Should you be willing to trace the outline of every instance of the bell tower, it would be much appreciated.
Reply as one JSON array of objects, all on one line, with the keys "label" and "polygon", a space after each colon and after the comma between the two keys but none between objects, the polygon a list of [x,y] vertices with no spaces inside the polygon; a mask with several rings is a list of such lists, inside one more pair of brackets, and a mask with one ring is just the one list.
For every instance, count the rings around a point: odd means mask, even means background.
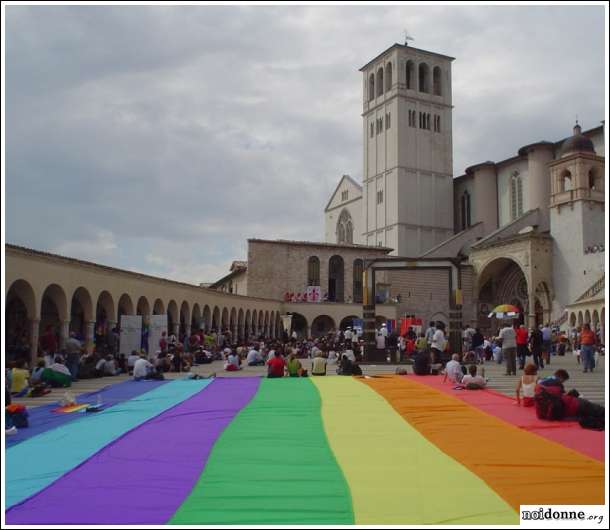
[{"label": "bell tower", "polygon": [[361,68],[363,79],[363,238],[366,245],[392,247],[395,255],[413,257],[420,255],[453,235],[453,192],[451,64],[454,58],[401,44],[394,44]]},{"label": "bell tower", "polygon": [[581,127],[577,123],[574,127],[572,136],[566,139],[560,149],[558,158],[549,164],[550,176],[550,228],[553,239],[554,285],[562,287],[556,290],[556,298],[561,310],[588,289],[604,273],[603,256],[590,249],[603,248],[605,240],[604,211],[605,207],[604,158],[596,154],[593,143],[590,138],[582,134]]}]

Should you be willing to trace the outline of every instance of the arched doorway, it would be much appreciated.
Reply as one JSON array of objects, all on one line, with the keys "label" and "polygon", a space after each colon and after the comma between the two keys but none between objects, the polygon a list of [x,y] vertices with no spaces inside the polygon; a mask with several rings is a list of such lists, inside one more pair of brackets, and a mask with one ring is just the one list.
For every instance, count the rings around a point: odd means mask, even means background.
[{"label": "arched doorway", "polygon": [[201,310],[199,304],[195,303],[193,307],[191,318],[191,334],[199,330],[202,323],[202,319]]},{"label": "arched doorway", "polygon": [[67,329],[64,329],[64,322],[67,322],[68,314],[66,295],[63,289],[58,284],[51,284],[45,291],[42,298],[41,307],[40,332],[41,338],[46,332],[47,334],[54,333],[57,345],[61,349],[66,338],[66,333]]},{"label": "arched doorway", "polygon": [[360,318],[355,315],[351,315],[342,319],[340,323],[339,328],[343,331],[344,331],[349,327],[353,329],[354,325],[352,320]]},{"label": "arched doorway", "polygon": [[335,330],[336,328],[334,320],[328,315],[319,315],[312,321],[311,332],[311,336],[315,338],[323,336]]},{"label": "arched doorway", "polygon": [[[38,345],[38,324],[35,320],[36,310],[36,302],[34,292],[30,284],[23,280],[17,280],[11,286],[7,294],[5,310],[5,362],[13,361],[19,359],[29,362],[33,357],[32,353],[36,353]],[[33,329],[33,322],[36,329]]]},{"label": "arched doorway", "polygon": [[184,344],[186,344],[188,340],[187,333],[187,327],[190,328],[191,326],[190,309],[187,301],[183,301],[180,308],[180,313],[179,317],[180,321],[179,337]]},{"label": "arched doorway", "polygon": [[221,331],[220,330],[220,310],[218,306],[215,306],[213,310],[211,324],[213,330],[217,332]]},{"label": "arched doorway", "polygon": [[126,293],[120,297],[118,305],[117,316],[117,321],[120,325],[122,315],[134,315],[134,306],[131,297]]},{"label": "arched doorway", "polygon": [[175,334],[178,338],[179,332],[179,328],[180,318],[177,304],[174,300],[170,300],[168,304],[167,310],[168,326],[168,335]]},{"label": "arched doorway", "polygon": [[153,314],[156,315],[161,315],[165,314],[165,307],[163,301],[160,299],[156,299],[154,305],[153,310]]},{"label": "arched doorway", "polygon": [[112,297],[108,291],[102,291],[98,297],[96,307],[95,341],[96,349],[97,350],[103,349],[106,344],[106,337],[116,323],[114,320],[115,309],[114,311],[114,302]]},{"label": "arched doorway", "polygon": [[93,317],[92,299],[88,291],[83,287],[79,287],[74,293],[72,297],[70,311],[70,332],[74,332],[80,341],[90,340],[94,337],[88,337],[87,328]]},{"label": "arched doorway", "polygon": [[[484,305],[491,309],[497,305],[508,304],[517,306],[520,310],[517,320],[521,323],[527,323],[528,308],[529,300],[527,280],[519,264],[512,259],[503,257],[492,260],[487,264],[479,274],[477,279],[478,289],[477,297],[479,305]],[[495,317],[489,318],[487,314],[478,314],[478,326],[484,335],[496,333],[506,320],[498,321]],[[544,307],[541,303],[541,320],[544,320]],[[542,291],[539,300],[544,297]]]},{"label": "arched doorway", "polygon": [[329,273],[328,296],[328,300],[334,302],[344,302],[344,262],[342,256],[335,255],[330,258],[329,263]]}]

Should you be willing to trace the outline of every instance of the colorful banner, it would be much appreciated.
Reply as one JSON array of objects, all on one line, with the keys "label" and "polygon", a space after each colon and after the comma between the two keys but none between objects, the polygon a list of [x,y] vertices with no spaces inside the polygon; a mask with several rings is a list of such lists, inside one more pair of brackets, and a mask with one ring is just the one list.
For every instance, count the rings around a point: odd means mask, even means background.
[{"label": "colorful banner", "polygon": [[307,289],[307,294],[306,296],[307,302],[314,303],[318,303],[322,301],[321,290],[320,286],[308,286]]},{"label": "colorful banner", "polygon": [[[6,523],[12,525],[248,525],[494,525],[519,524],[519,505],[604,504],[604,433],[573,429],[577,422],[539,425],[533,409],[520,409],[519,414],[508,411],[493,393],[485,403],[451,395],[451,386],[441,387],[440,377],[397,376],[260,379],[256,377],[223,378],[201,381],[176,380],[94,415],[66,415],[80,418],[6,448]],[[484,390],[462,395],[485,396]],[[550,432],[569,429],[570,436]]]}]

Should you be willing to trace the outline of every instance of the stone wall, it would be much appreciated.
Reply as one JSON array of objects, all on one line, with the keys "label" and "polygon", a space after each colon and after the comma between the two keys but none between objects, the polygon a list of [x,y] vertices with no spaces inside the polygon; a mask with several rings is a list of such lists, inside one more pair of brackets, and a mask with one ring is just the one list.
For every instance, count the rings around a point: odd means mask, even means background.
[{"label": "stone wall", "polygon": [[303,292],[307,290],[308,270],[308,261],[311,256],[317,256],[320,261],[320,283],[322,296],[328,291],[329,269],[329,261],[332,256],[338,255],[342,257],[344,262],[344,300],[353,299],[353,260],[385,256],[390,249],[359,246],[321,244],[302,242],[256,240],[252,239],[248,241],[248,295],[277,299],[283,300],[285,292]]}]

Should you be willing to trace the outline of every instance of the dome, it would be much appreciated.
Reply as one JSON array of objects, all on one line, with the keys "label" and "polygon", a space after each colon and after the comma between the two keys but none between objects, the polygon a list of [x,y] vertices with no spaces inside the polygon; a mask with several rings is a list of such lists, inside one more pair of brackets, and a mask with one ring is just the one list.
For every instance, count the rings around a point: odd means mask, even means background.
[{"label": "dome", "polygon": [[574,134],[563,142],[560,153],[562,157],[578,152],[586,152],[595,153],[593,142],[587,137],[582,134],[580,125],[577,123],[573,130]]}]

